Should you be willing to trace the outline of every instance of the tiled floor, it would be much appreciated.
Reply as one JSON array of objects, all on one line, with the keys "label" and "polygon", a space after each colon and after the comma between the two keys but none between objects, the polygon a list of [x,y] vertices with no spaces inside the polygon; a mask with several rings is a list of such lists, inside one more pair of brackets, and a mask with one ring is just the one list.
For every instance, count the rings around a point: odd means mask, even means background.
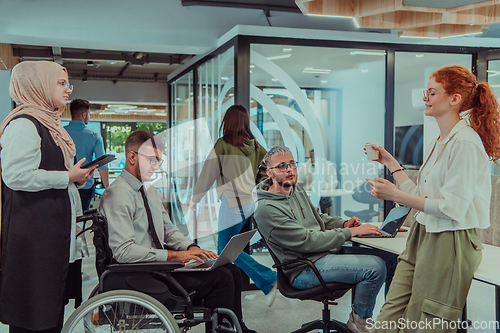
[{"label": "tiled floor", "polygon": [[[321,314],[322,304],[314,301],[303,301],[288,299],[279,294],[272,308],[267,307],[267,299],[262,291],[243,291],[243,302],[244,319],[248,327],[256,330],[260,333],[271,333],[290,332],[298,328],[305,322],[319,318]],[[475,281],[472,285],[468,300],[468,318],[474,321],[487,323],[494,320],[494,287]],[[84,299],[86,299],[91,291],[97,283],[97,279],[92,258],[86,258],[83,265],[83,285]],[[350,311],[350,292],[338,300],[339,305],[332,307],[332,318],[346,322]],[[271,265],[271,259],[267,252],[254,254],[256,259],[264,264]],[[384,301],[382,292],[378,296],[374,316],[377,316]],[[213,247],[213,238],[210,237],[201,242],[202,247],[209,248]],[[66,305],[66,319],[74,311],[72,303]],[[494,333],[494,328],[481,330],[469,329],[469,332],[477,332]],[[204,329],[201,325],[192,329],[192,333],[203,333]],[[0,324],[0,333],[7,333],[8,327]]]}]

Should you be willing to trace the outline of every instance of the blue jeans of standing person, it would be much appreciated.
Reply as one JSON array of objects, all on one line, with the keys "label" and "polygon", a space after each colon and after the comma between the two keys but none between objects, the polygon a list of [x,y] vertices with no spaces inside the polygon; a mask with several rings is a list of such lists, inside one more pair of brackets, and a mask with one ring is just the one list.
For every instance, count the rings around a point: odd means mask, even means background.
[{"label": "blue jeans of standing person", "polygon": [[[255,205],[253,201],[241,207],[244,215],[244,220],[239,207],[229,208],[226,196],[222,194],[219,215],[219,227],[217,248],[219,255],[232,237],[240,232],[243,226],[250,216],[254,213]],[[253,281],[255,285],[267,295],[270,292],[277,280],[277,273],[270,268],[259,263],[251,256],[247,252],[242,252],[234,262],[234,264],[241,268],[249,278]]]},{"label": "blue jeans of standing person", "polygon": [[[335,282],[352,284],[356,284],[354,303],[353,305],[357,314],[363,318],[371,317],[373,312],[377,295],[383,283],[386,282],[386,294],[392,280],[397,262],[397,256],[395,255],[369,248],[353,246],[343,246],[341,250],[338,254],[330,254],[323,257],[314,263],[325,282]],[[304,290],[320,285],[319,281],[314,273],[310,268],[305,268],[295,279],[293,287],[297,289]]]}]

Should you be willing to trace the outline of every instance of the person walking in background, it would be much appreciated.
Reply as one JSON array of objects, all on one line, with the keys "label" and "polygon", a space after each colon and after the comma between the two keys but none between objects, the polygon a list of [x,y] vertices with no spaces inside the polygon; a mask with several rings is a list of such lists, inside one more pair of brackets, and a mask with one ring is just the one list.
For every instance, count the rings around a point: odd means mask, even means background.
[{"label": "person walking in background", "polygon": [[95,167],[85,169],[79,168],[86,159],[82,159],[74,165],[75,149],[72,139],[60,124],[60,118],[72,90],[66,69],[57,63],[45,61],[24,61],[13,67],[9,91],[12,98],[18,105],[1,124],[0,129],[2,188],[0,298],[0,322],[9,325],[9,332],[33,332],[56,333],[62,330],[65,306],[70,298],[76,298],[75,304],[81,303],[81,272],[73,267],[71,263],[87,254],[84,242],[77,242],[76,217],[82,213],[80,199],[75,184],[82,185],[90,179]]},{"label": "person walking in background", "polygon": [[[382,147],[373,146],[379,153],[378,161],[386,167],[399,185],[399,189],[392,183],[382,178],[369,181],[372,195],[380,199],[393,201],[417,209],[416,220],[412,225],[404,252],[400,255],[394,278],[381,313],[373,324],[374,332],[399,332],[398,320],[404,318],[405,322],[432,322],[461,321],[462,312],[474,274],[481,261],[483,247],[475,229],[489,227],[491,186],[489,160],[497,161],[500,156],[500,117],[497,100],[488,84],[484,82],[478,83],[476,77],[464,67],[455,65],[442,68],[432,74],[427,89],[424,93],[425,115],[436,119],[440,132],[427,149],[423,164],[419,171],[416,184],[409,179],[395,158]],[[434,325],[432,332],[456,332],[457,325]],[[417,332],[430,331],[421,328],[414,330],[406,328],[404,332]],[[387,323],[396,323],[389,327]]]},{"label": "person walking in background", "polygon": [[[220,127],[223,133],[223,137],[218,139],[213,149],[207,158],[198,180],[195,185],[192,199],[189,204],[192,210],[196,212],[196,205],[203,197],[215,181],[217,182],[217,191],[221,202],[218,225],[218,240],[217,249],[220,254],[233,235],[238,234],[255,209],[255,205],[252,196],[252,192],[255,186],[265,175],[265,168],[260,165],[266,151],[256,140],[250,130],[250,118],[247,109],[240,105],[233,105],[226,112]],[[276,272],[258,262],[247,253],[242,252],[234,263],[243,270],[259,289],[268,295],[268,305],[272,307],[277,291],[277,276]]]},{"label": "person walking in background", "polygon": [[[77,160],[85,157],[88,162],[105,154],[103,142],[101,135],[97,132],[86,127],[89,121],[90,115],[90,103],[82,99],[75,99],[70,104],[70,110],[72,119],[70,123],[64,127],[73,140],[76,150],[76,156]],[[91,202],[95,194],[95,188],[94,179],[92,178],[79,190],[83,211],[88,210]],[[98,169],[104,188],[107,188],[109,184],[109,176],[107,163]]]}]

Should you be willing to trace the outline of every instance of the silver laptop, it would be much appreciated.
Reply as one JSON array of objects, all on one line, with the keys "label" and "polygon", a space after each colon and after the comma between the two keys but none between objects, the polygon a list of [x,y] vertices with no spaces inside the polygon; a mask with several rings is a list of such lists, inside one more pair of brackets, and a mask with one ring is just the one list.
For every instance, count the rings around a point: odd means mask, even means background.
[{"label": "silver laptop", "polygon": [[385,220],[380,228],[383,235],[371,234],[359,236],[356,237],[363,238],[394,238],[404,222],[412,207],[403,206],[399,206],[391,209]]},{"label": "silver laptop", "polygon": [[212,259],[201,263],[196,260],[191,260],[183,267],[175,269],[174,272],[182,272],[205,271],[210,271],[217,268],[225,265],[237,259],[239,255],[243,250],[257,230],[254,229],[249,231],[235,235],[232,237],[221,253],[216,259]]}]

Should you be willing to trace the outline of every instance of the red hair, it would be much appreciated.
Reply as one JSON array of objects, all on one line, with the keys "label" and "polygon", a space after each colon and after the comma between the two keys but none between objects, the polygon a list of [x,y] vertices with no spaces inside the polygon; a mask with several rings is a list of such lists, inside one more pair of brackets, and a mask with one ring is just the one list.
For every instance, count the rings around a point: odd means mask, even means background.
[{"label": "red hair", "polygon": [[485,82],[478,83],[476,76],[463,66],[454,65],[444,67],[436,71],[430,76],[437,82],[442,84],[447,94],[460,94],[462,98],[462,102],[460,111],[468,111],[469,121],[470,125],[479,135],[482,141],[486,151],[491,160],[496,162],[500,157],[500,120],[499,105],[495,96],[489,84]]},{"label": "red hair", "polygon": [[234,105],[229,107],[225,114],[221,124],[220,128],[223,132],[223,139],[225,142],[237,147],[241,147],[244,145],[244,141],[248,139],[254,139],[256,149],[258,149],[259,145],[253,134],[251,132],[249,124],[250,124],[250,120],[249,113],[244,106],[240,105]]}]

